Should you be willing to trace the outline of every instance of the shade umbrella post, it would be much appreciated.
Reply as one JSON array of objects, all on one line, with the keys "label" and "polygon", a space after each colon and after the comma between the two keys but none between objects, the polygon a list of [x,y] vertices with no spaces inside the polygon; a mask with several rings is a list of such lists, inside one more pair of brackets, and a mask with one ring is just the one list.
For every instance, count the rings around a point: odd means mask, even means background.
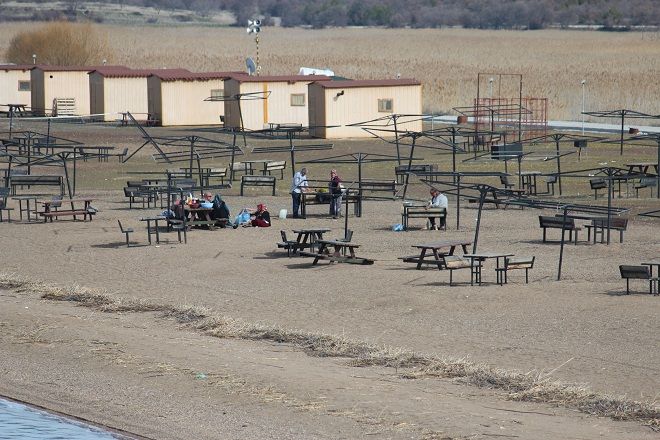
[{"label": "shade umbrella post", "polygon": [[562,265],[563,261],[563,256],[565,241],[565,233],[566,231],[564,227],[566,223],[567,217],[568,205],[564,207],[562,219],[562,232],[560,246],[560,250],[559,261],[558,266],[557,281],[561,280]]},{"label": "shade umbrella post", "polygon": [[559,140],[560,139],[556,138],[556,151],[557,159],[556,157],[557,163],[557,180],[559,192],[560,197],[562,194],[562,187],[561,166],[561,160],[560,147]]},{"label": "shade umbrella post", "polygon": [[454,127],[453,126],[451,130],[452,136],[452,171],[454,175],[453,181],[455,185],[457,181],[456,170],[456,131]]},{"label": "shade umbrella post", "polygon": [[360,151],[360,153],[358,153],[358,183],[359,187],[358,194],[358,209],[359,215],[361,218],[362,212],[362,163],[363,155]]},{"label": "shade umbrella post", "polygon": [[235,155],[236,147],[237,135],[235,130],[233,130],[232,152],[231,154],[230,173],[230,182],[234,182],[234,173]]},{"label": "shade umbrella post", "polygon": [[625,110],[624,109],[621,114],[621,123],[620,142],[620,155],[623,155],[624,132]]},{"label": "shade umbrella post", "polygon": [[[203,199],[204,191],[204,187],[203,174],[201,164],[201,160],[199,154],[196,155],[196,160],[198,171],[200,190],[200,194]],[[192,168],[191,170],[191,177],[192,175]]]},{"label": "shade umbrella post", "polygon": [[74,146],[73,157],[73,192],[74,196],[76,192],[76,187],[77,167],[77,158],[76,149]]},{"label": "shade umbrella post", "polygon": [[473,245],[472,253],[474,254],[477,252],[477,248],[479,235],[481,218],[483,207],[484,202],[487,191],[487,189],[481,187],[479,188],[480,194],[478,211],[478,215],[476,224],[475,235]]},{"label": "shade umbrella post", "polygon": [[398,115],[393,115],[394,127],[395,134],[395,138],[397,157],[397,161],[398,165],[401,165],[400,150],[399,138],[398,134],[397,121]]},{"label": "shade umbrella post", "polygon": [[292,178],[295,177],[296,168],[295,161],[295,148],[293,142],[293,132],[289,132],[288,131],[287,136],[289,138],[290,154],[291,160],[291,164]]},{"label": "shade umbrella post", "polygon": [[[194,153],[194,137],[189,137],[190,143],[189,163],[190,177],[191,179],[193,175],[193,169],[194,163],[193,165]],[[188,177],[188,173],[186,171],[186,177]]]},{"label": "shade umbrella post", "polygon": [[610,243],[610,232],[611,210],[611,206],[613,189],[612,169],[608,169],[608,173],[609,175],[607,180],[608,186],[608,202],[607,225],[607,245],[611,244]]},{"label": "shade umbrella post", "polygon": [[403,198],[405,201],[406,197],[407,191],[409,181],[411,165],[412,165],[412,161],[414,156],[414,152],[416,140],[416,136],[414,134],[412,137],[411,149],[409,158],[408,163],[408,168],[406,174],[406,178],[404,188]]},{"label": "shade umbrella post", "polygon": [[460,204],[461,192],[460,194],[461,188],[461,178],[460,174],[456,174],[455,177],[456,186],[457,190],[456,211],[456,229],[459,230],[460,226]]}]

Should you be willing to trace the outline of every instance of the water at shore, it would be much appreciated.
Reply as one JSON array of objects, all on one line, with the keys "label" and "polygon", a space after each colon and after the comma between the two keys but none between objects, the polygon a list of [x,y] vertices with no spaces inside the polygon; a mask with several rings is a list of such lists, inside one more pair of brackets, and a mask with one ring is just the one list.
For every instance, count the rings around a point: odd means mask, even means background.
[{"label": "water at shore", "polygon": [[0,399],[0,438],[4,440],[65,440],[108,440],[116,439],[118,438],[97,428],[85,425],[79,422],[67,419],[11,401]]}]

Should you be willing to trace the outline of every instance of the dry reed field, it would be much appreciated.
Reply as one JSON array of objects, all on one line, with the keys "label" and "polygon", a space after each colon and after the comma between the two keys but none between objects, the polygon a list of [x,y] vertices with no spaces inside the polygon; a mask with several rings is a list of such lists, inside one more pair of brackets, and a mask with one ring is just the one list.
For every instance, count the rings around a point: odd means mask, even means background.
[{"label": "dry reed field", "polygon": [[[581,80],[586,79],[586,110],[626,108],[654,114],[660,113],[657,104],[660,99],[660,40],[658,33],[612,33],[588,31],[488,31],[468,29],[334,29],[314,30],[265,27],[260,35],[260,60],[264,74],[292,74],[302,66],[333,69],[337,75],[358,79],[405,77],[415,77],[424,83],[424,110],[428,112],[449,112],[453,107],[470,105],[476,93],[476,80],[478,72],[523,74],[523,92],[525,96],[545,97],[549,98],[549,115],[551,119],[579,119],[582,99]],[[99,29],[106,33],[112,54],[99,54],[99,64],[104,57],[111,62],[134,67],[182,67],[200,71],[244,70],[246,56],[256,56],[254,40],[241,28],[181,27],[135,27],[99,25]],[[4,53],[11,36],[23,29],[39,27],[39,23],[2,23],[0,28],[4,37],[0,45],[0,54]],[[502,84],[506,96],[518,92],[512,84]],[[484,84],[480,95],[488,96],[488,85]]]}]

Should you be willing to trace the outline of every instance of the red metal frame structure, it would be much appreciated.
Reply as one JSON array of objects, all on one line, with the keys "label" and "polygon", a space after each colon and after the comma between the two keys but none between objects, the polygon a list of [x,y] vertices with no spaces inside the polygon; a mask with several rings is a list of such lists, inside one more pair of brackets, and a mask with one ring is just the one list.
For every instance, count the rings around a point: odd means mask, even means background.
[{"label": "red metal frame structure", "polygon": [[[522,74],[495,73],[479,72],[477,80],[477,94],[473,104],[473,112],[475,131],[503,131],[513,135],[519,141],[535,137],[547,135],[548,98],[530,97],[523,97],[523,81]],[[482,89],[486,84],[489,89],[489,96],[485,97]],[[494,91],[492,82],[496,82],[497,86]],[[517,92],[517,97],[513,94]]]}]

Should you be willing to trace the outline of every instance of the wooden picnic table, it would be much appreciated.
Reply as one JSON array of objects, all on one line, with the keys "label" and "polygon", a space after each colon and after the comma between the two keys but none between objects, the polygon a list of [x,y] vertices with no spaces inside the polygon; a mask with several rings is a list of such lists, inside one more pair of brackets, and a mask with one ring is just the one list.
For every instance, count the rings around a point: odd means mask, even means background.
[{"label": "wooden picnic table", "polygon": [[269,159],[262,159],[258,160],[243,160],[242,162],[246,164],[247,164],[248,168],[247,173],[253,176],[255,169],[254,165],[261,164],[262,164],[262,174],[265,175],[266,173],[266,168],[268,163],[273,161]]},{"label": "wooden picnic table", "polygon": [[[345,241],[331,240],[318,240],[319,248],[317,253],[308,253],[306,255],[315,257],[312,265],[316,265],[320,259],[328,260],[332,263],[333,262],[347,263],[367,265],[373,264],[375,260],[357,257],[355,254],[355,249],[361,246],[357,244]],[[330,247],[334,247],[334,251],[330,254]],[[349,255],[345,255],[347,251]]]},{"label": "wooden picnic table", "polygon": [[[432,264],[437,266],[440,271],[445,267],[445,262],[443,256],[448,255],[453,255],[457,246],[461,246],[465,254],[468,254],[467,246],[473,243],[469,240],[442,240],[433,242],[413,245],[411,246],[420,250],[420,255],[418,256],[403,257],[402,260],[405,262],[417,264],[416,269],[420,270],[423,264]],[[432,251],[430,255],[426,255],[428,251]],[[448,248],[448,251],[441,251]]]},{"label": "wooden picnic table", "polygon": [[639,173],[640,174],[648,174],[649,167],[654,167],[656,174],[658,173],[658,164],[655,162],[632,162],[624,164],[629,168],[629,174]]},{"label": "wooden picnic table", "polygon": [[[75,221],[80,214],[86,220],[88,215],[92,221],[92,216],[96,211],[90,213],[91,203],[94,199],[86,197],[79,197],[81,198],[41,200],[40,202],[45,210],[38,214],[44,217],[44,222],[51,221],[55,218],[67,216],[72,216]],[[63,209],[58,209],[56,210],[52,208],[54,204]],[[69,205],[65,208],[64,208],[65,204]],[[83,207],[79,207],[81,203]]]},{"label": "wooden picnic table", "polygon": [[293,252],[298,252],[303,250],[304,248],[309,247],[313,251],[318,241],[323,239],[323,234],[332,231],[328,228],[308,228],[306,229],[297,229],[292,231],[297,234],[296,243],[296,248]]},{"label": "wooden picnic table", "polygon": [[521,171],[520,174],[522,182],[522,188],[525,189],[527,194],[533,195],[537,195],[537,177],[543,174],[539,171]]},{"label": "wooden picnic table", "polygon": [[210,230],[215,230],[215,225],[216,221],[211,219],[210,215],[214,208],[204,208],[200,207],[196,208],[191,208],[186,205],[184,208],[185,212],[189,213],[190,217],[185,223],[188,227],[188,231],[194,226],[207,225]]},{"label": "wooden picnic table", "polygon": [[515,255],[511,253],[507,253],[488,252],[484,253],[463,254],[463,257],[471,259],[471,282],[477,282],[480,286],[482,283],[482,272],[483,262],[488,259],[496,259],[496,271],[498,285],[499,281],[500,271],[497,270],[504,266],[504,259]]}]

